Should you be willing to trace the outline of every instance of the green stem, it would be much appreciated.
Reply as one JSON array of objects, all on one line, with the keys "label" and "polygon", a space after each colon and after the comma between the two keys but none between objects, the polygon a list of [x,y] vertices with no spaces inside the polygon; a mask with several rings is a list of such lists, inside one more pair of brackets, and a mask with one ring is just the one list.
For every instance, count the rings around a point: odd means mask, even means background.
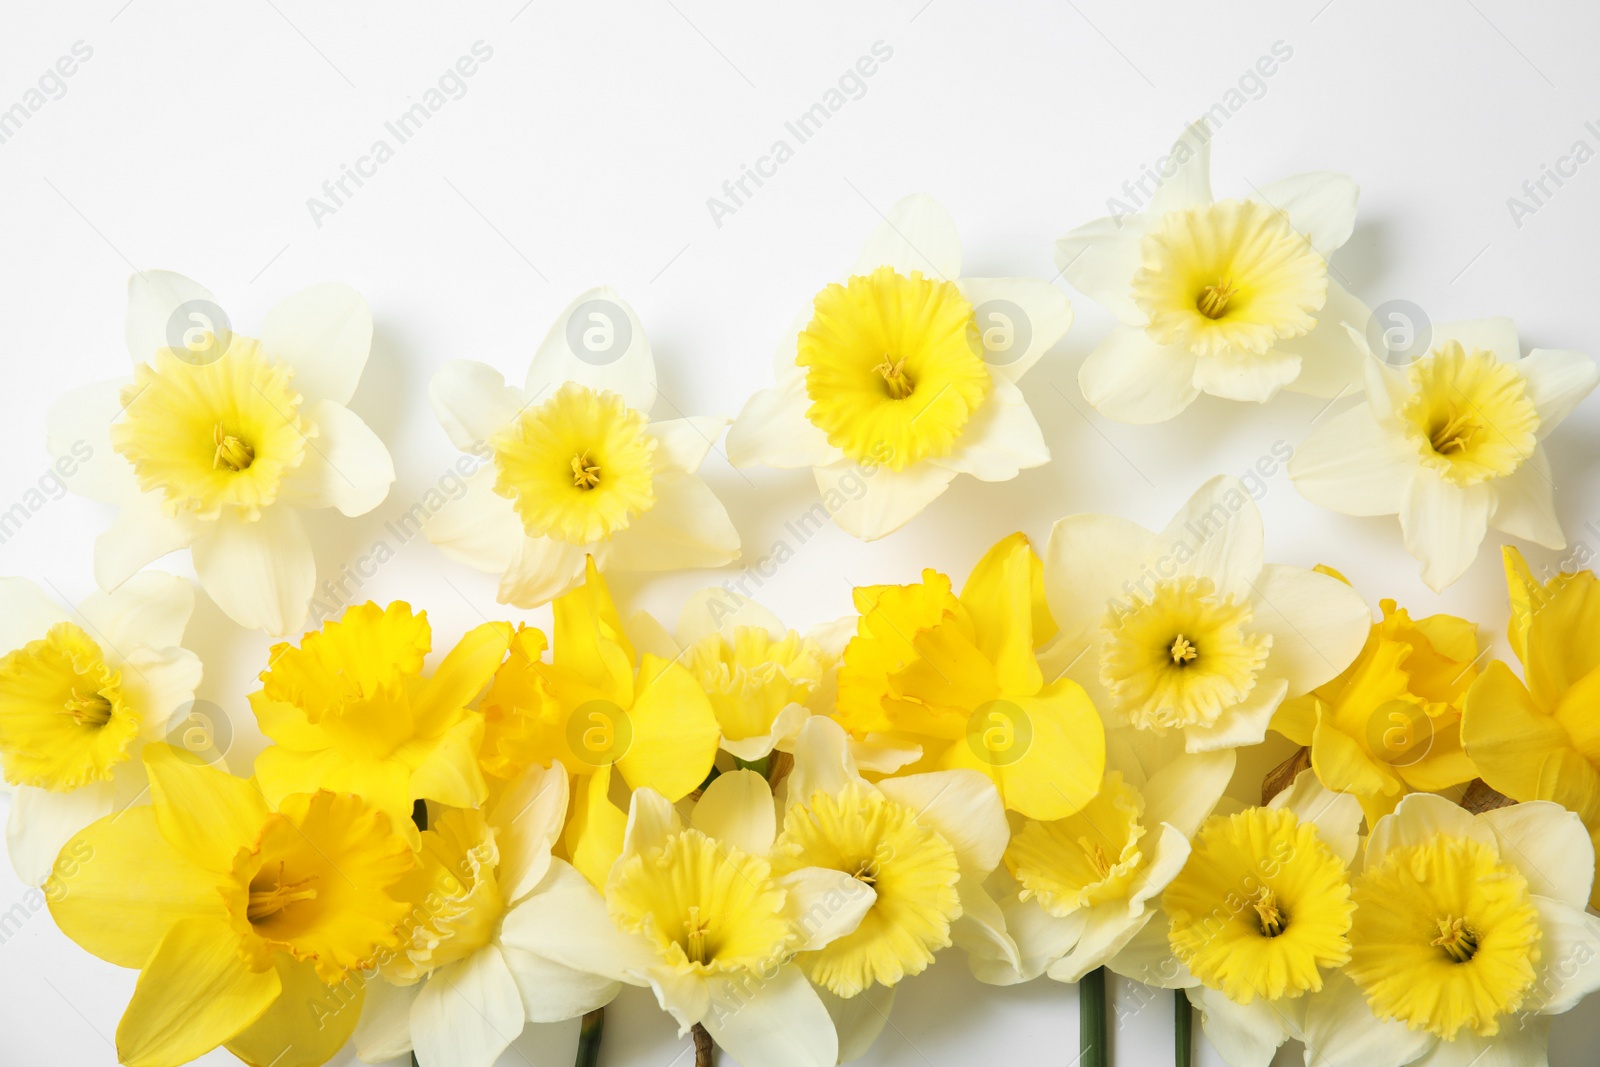
[{"label": "green stem", "polygon": [[770,756],[748,762],[735,756],[734,761],[738,769],[750,770],[759,774],[763,777],[768,777],[770,768]]},{"label": "green stem", "polygon": [[586,1013],[582,1019],[577,1054],[574,1067],[594,1067],[598,1064],[599,1054],[604,1025],[604,1007]]},{"label": "green stem", "polygon": [[1108,1057],[1106,1026],[1107,1012],[1106,989],[1106,976],[1104,968],[1097,968],[1083,977],[1079,984],[1080,1014],[1080,1067],[1107,1067]]},{"label": "green stem", "polygon": [[1190,1067],[1193,1047],[1192,1027],[1193,1025],[1191,1004],[1184,989],[1174,989],[1174,1011],[1175,1057],[1176,1067]]}]

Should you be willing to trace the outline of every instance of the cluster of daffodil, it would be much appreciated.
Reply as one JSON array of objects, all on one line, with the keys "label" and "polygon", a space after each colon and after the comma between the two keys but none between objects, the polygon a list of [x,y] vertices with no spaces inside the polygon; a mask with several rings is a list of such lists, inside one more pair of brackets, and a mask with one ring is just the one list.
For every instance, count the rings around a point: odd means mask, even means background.
[{"label": "cluster of daffodil", "polygon": [[[1018,380],[1071,326],[1069,302],[1047,281],[961,277],[959,240],[943,209],[918,196],[894,207],[844,278],[821,289],[779,344],[774,382],[735,418],[651,417],[661,399],[644,325],[615,291],[586,291],[553,324],[519,387],[481,362],[447,363],[428,392],[446,435],[477,464],[458,497],[426,508],[422,530],[449,558],[500,576],[499,601],[549,617],[484,622],[437,655],[425,612],[366,602],[305,633],[317,572],[301,509],[371,512],[395,480],[386,446],[349,408],[373,335],[366,303],[344,286],[314,287],[273,309],[254,340],[216,322],[211,294],[180,276],[152,271],[132,279],[127,327],[134,377],[69,394],[49,415],[49,448],[82,464],[72,487],[121,509],[94,551],[99,591],[68,612],[26,579],[0,579],[0,761],[11,795],[8,854],[70,939],[139,977],[115,1041],[129,1067],[176,1067],[221,1046],[252,1066],[318,1067],[351,1041],[363,1061],[489,1067],[523,1034],[594,1064],[604,1008],[625,984],[648,988],[706,1064],[718,1045],[749,1067],[828,1067],[860,1057],[884,1027],[898,986],[953,949],[983,983],[1081,982],[1086,1065],[1102,1064],[1105,972],[1176,990],[1232,1067],[1264,1067],[1290,1038],[1327,1067],[1542,1065],[1550,1019],[1599,987],[1600,583],[1590,571],[1540,578],[1506,546],[1513,669],[1490,659],[1473,621],[1370,602],[1335,570],[1268,563],[1256,502],[1235,478],[1206,481],[1159,533],[1111,515],[1068,515],[1038,550],[1021,532],[995,542],[960,583],[931,568],[910,584],[855,587],[853,614],[800,631],[725,586],[690,596],[673,626],[618,609],[604,572],[722,567],[739,557],[739,533],[697,470],[722,433],[735,466],[813,467],[825,512],[859,539],[885,537],[912,519],[960,474],[1001,482],[1050,458]],[[1284,388],[1353,401],[1297,447],[1288,470],[1307,498],[1350,515],[1395,514],[1431,588],[1452,583],[1474,559],[1488,528],[1562,548],[1542,439],[1597,383],[1595,364],[1575,352],[1521,350],[1506,319],[1435,327],[1429,354],[1399,369],[1367,349],[1367,309],[1329,277],[1327,257],[1351,236],[1357,187],[1340,174],[1302,174],[1233,200],[1212,200],[1206,128],[1187,130],[1144,211],[1089,223],[1058,242],[1062,275],[1121,321],[1080,368],[1083,395],[1106,416],[1143,424],[1172,418],[1201,393],[1263,403]],[[201,682],[201,660],[182,646],[196,596],[189,580],[142,568],[183,547],[206,594],[237,623],[280,637],[247,700],[266,745],[246,769],[177,743]]]}]

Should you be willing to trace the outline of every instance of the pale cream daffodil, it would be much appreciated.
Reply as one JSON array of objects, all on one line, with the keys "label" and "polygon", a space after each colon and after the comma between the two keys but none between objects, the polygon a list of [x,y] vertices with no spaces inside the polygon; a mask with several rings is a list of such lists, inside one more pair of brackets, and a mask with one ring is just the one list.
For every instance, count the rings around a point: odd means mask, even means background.
[{"label": "pale cream daffodil", "polygon": [[588,555],[604,569],[644,571],[720,567],[739,558],[739,537],[720,501],[696,472],[728,420],[704,415],[650,421],[661,397],[651,347],[635,311],[610,287],[584,291],[561,313],[534,354],[521,388],[507,383],[499,371],[473,360],[447,362],[430,383],[429,396],[436,415],[456,448],[487,461],[467,479],[467,491],[426,518],[423,533],[450,558],[482,571],[501,574],[498,601],[527,609],[545,604],[582,582]]},{"label": "pale cream daffodil", "polygon": [[[1363,366],[1367,385],[1363,401],[1317,427],[1296,449],[1287,469],[1299,493],[1319,506],[1353,516],[1398,515],[1407,551],[1423,564],[1423,581],[1436,592],[1455,582],[1473,562],[1489,527],[1558,551],[1567,545],[1554,506],[1554,481],[1542,441],[1600,381],[1594,360],[1574,350],[1534,350],[1523,358],[1514,323],[1506,317],[1432,326],[1430,352],[1407,367],[1394,367],[1367,352]],[[1350,335],[1365,347],[1365,340],[1353,330]]]},{"label": "pale cream daffodil", "polygon": [[1101,414],[1128,423],[1158,423],[1174,417],[1203,393],[1234,400],[1265,402],[1284,388],[1327,398],[1360,388],[1360,352],[1344,329],[1344,322],[1365,329],[1371,313],[1329,274],[1328,258],[1351,237],[1359,189],[1348,176],[1314,171],[1271,183],[1240,199],[1213,200],[1210,172],[1210,131],[1202,118],[1178,139],[1149,200],[1082,226],[1057,241],[1057,263],[1068,282],[1115,314],[1118,324],[1080,366],[1079,383],[1086,398]]},{"label": "pale cream daffodil", "polygon": [[1038,279],[961,277],[961,241],[948,211],[924,194],[897,202],[870,237],[847,277],[825,287],[782,337],[774,361],[776,384],[753,395],[728,432],[728,454],[735,467],[812,468],[825,510],[843,530],[862,540],[876,540],[908,523],[963,473],[988,482],[1007,481],[1050,460],[1049,448],[1016,382],[1072,325],[1071,303],[1052,284]]},{"label": "pale cream daffodil", "polygon": [[148,270],[130,278],[126,332],[135,377],[90,385],[63,396],[49,412],[47,446],[54,457],[87,455],[69,488],[120,509],[111,527],[95,540],[95,577],[102,589],[113,590],[148,563],[177,549],[190,548],[199,583],[234,622],[278,636],[300,629],[315,588],[312,543],[299,511],[332,507],[349,517],[368,513],[385,499],[396,475],[387,448],[348,406],[369,354],[373,324],[366,301],[354,290],[339,284],[316,285],[284,300],[265,315],[258,341],[231,330],[209,291],[179,274]]},{"label": "pale cream daffodil", "polygon": [[518,910],[502,926],[502,943],[625,984],[648,987],[685,1034],[698,1023],[734,1059],[766,1067],[831,1067],[838,1062],[839,1040],[828,1012],[797,960],[853,932],[877,899],[872,886],[847,872],[786,862],[780,870],[777,808],[768,782],[753,771],[735,769],[712,780],[685,819],[662,795],[647,787],[633,791],[623,844],[600,889],[562,860],[551,860],[551,886],[538,907]]},{"label": "pale cream daffodil", "polygon": [[367,983],[365,1004],[353,1037],[360,1058],[374,1064],[413,1052],[420,1067],[490,1067],[527,1027],[538,1031],[530,1040],[561,1044],[575,1037],[580,1016],[609,1002],[620,988],[618,982],[566,966],[504,941],[502,931],[519,911],[543,908],[546,894],[564,890],[563,872],[554,866],[551,852],[562,831],[568,804],[568,780],[563,769],[534,767],[502,790],[484,810],[431,806],[419,853],[419,864],[397,889],[413,906],[402,922],[400,947],[377,964],[378,976]]},{"label": "pale cream daffodil", "polygon": [[1351,957],[1342,977],[1308,1003],[1304,1021],[1307,1061],[1328,1067],[1468,1067],[1487,1064],[1545,1064],[1550,1017],[1568,1011],[1600,986],[1600,918],[1586,912],[1593,872],[1593,849],[1581,819],[1552,802],[1535,801],[1472,814],[1436,794],[1409,794],[1373,827],[1354,886],[1355,916],[1350,934]]},{"label": "pale cream daffodil", "polygon": [[1050,652],[1050,667],[1080,681],[1110,725],[1183,732],[1188,752],[1253,745],[1262,741],[1274,711],[1286,696],[1301,696],[1338,675],[1360,653],[1370,626],[1370,613],[1361,596],[1336,578],[1295,567],[1265,563],[1261,515],[1247,489],[1235,478],[1222,475],[1203,484],[1160,534],[1117,516],[1073,515],[1055,523],[1044,557],[1045,591],[1061,634]]},{"label": "pale cream daffodil", "polygon": [[49,876],[63,845],[88,824],[142,800],[149,787],[139,755],[144,745],[177,731],[180,739],[191,727],[209,739],[215,722],[172,722],[174,713],[191,706],[203,670],[198,656],[180,645],[193,608],[191,583],[172,575],[151,572],[134,576],[112,593],[94,592],[69,613],[26,578],[0,578],[0,649],[8,650],[0,659],[0,765],[13,792],[7,829],[7,851],[20,880],[37,887]]}]

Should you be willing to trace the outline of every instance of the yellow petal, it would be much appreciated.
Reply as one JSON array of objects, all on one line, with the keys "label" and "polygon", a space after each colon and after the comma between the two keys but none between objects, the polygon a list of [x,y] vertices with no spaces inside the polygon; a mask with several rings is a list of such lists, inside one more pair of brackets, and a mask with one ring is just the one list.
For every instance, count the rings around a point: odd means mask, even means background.
[{"label": "yellow petal", "polygon": [[1007,808],[1037,820],[1056,820],[1080,811],[1098,792],[1105,767],[1105,740],[1102,722],[1083,688],[1068,678],[1042,688],[1036,696],[1004,697],[976,710],[965,738],[950,745],[941,758],[943,768],[970,768],[988,776],[995,784]]},{"label": "yellow petal", "polygon": [[1393,767],[1411,790],[1437,792],[1479,777],[1478,769],[1462,746],[1459,723],[1436,723],[1431,743],[1425,755],[1411,764]]},{"label": "yellow petal", "polygon": [[168,929],[181,920],[198,917],[224,918],[226,914],[219,876],[197,866],[160,834],[153,807],[141,806],[104,817],[79,832],[63,847],[45,891],[53,918],[64,933],[90,953],[121,967],[140,968],[148,961]]},{"label": "yellow petal", "polygon": [[610,700],[625,708],[633,702],[633,672],[634,652],[627,639],[608,589],[591,556],[586,558],[586,578],[582,586],[556,599],[552,606],[554,621],[554,662],[581,675],[588,684],[605,693]]},{"label": "yellow petal", "polygon": [[239,937],[223,919],[193,918],[172,926],[143,970],[115,1035],[119,1061],[126,1067],[177,1067],[201,1056],[250,1026],[270,1008],[282,989],[277,971],[252,972],[244,963],[239,950]]},{"label": "yellow petal", "polygon": [[1311,751],[1312,765],[1319,781],[1328,789],[1361,797],[1375,794],[1398,795],[1401,784],[1399,779],[1385,766],[1372,759],[1355,739],[1342,732],[1326,715],[1321,715],[1313,732]]},{"label": "yellow petal", "polygon": [[1590,571],[1571,576],[1560,576],[1543,588],[1543,600],[1536,602],[1527,629],[1524,675],[1534,699],[1543,709],[1554,709],[1564,692],[1600,666],[1600,583]]},{"label": "yellow petal", "polygon": [[433,736],[453,723],[463,709],[473,702],[489,683],[509,650],[513,635],[511,623],[491,622],[479,626],[466,634],[446,656],[412,701],[417,734]]},{"label": "yellow petal", "polygon": [[1492,662],[1474,684],[1465,701],[1461,729],[1461,739],[1484,781],[1496,790],[1519,801],[1539,799],[1541,778],[1546,760],[1568,750],[1569,742],[1565,732],[1553,717],[1541,711],[1526,688],[1502,662]]},{"label": "yellow petal", "polygon": [[1521,553],[1513,545],[1503,545],[1502,551],[1508,589],[1510,616],[1508,624],[1508,640],[1520,663],[1527,663],[1526,639],[1533,612],[1533,607],[1542,597],[1542,586],[1533,575]]},{"label": "yellow petal", "polygon": [[410,780],[410,798],[415,799],[425,798],[457,808],[475,808],[487,799],[487,786],[481,772],[477,757],[484,729],[483,717],[474,712],[453,727],[433,745],[424,762],[413,771]]},{"label": "yellow petal", "polygon": [[720,743],[720,728],[708,697],[684,666],[646,653],[640,664],[637,696],[627,715],[633,736],[626,753],[617,760],[618,769],[632,789],[649,787],[675,802],[699,786],[710,772]]},{"label": "yellow petal", "polygon": [[1047,642],[1056,629],[1044,600],[1042,563],[1024,534],[1015,533],[997,543],[983,557],[968,576],[959,599],[972,616],[977,646],[994,665],[1001,690],[1013,693],[1035,693],[1043,682],[1034,654],[1035,648]]},{"label": "yellow petal", "polygon": [[598,888],[604,887],[613,864],[621,853],[625,837],[627,814],[610,801],[608,796],[612,772],[608,763],[600,767],[586,779],[579,779],[583,787],[576,790],[577,801],[567,826],[564,841],[573,866]]},{"label": "yellow petal", "polygon": [[326,749],[318,752],[296,753],[278,745],[262,750],[255,763],[256,779],[267,798],[275,804],[292,795],[314,793],[321,789],[358,795],[383,812],[402,830],[409,825],[413,798],[410,786],[411,770],[396,759],[354,759],[336,749]]},{"label": "yellow petal", "polygon": [[153,744],[145,747],[144,756],[156,819],[164,837],[201,867],[218,872],[230,872],[235,855],[242,846],[254,844],[270,811],[254,780],[242,779],[200,762],[167,744]]},{"label": "yellow petal", "polygon": [[357,972],[335,986],[327,986],[317,977],[314,965],[284,956],[278,959],[277,970],[282,987],[281,994],[257,1021],[225,1043],[228,1050],[251,1067],[318,1067],[332,1058],[351,1037],[363,1006],[366,980]]},{"label": "yellow petal", "polygon": [[1314,695],[1309,694],[1285,700],[1274,713],[1270,723],[1271,728],[1299,745],[1305,746],[1311,743],[1312,735],[1317,723],[1319,701]]}]

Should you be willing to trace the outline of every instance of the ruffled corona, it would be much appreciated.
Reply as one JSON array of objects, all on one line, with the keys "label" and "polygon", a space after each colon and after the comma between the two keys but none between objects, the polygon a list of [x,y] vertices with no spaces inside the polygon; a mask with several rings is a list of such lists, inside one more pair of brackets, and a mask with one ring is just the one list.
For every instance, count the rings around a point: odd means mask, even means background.
[{"label": "ruffled corona", "polygon": [[1022,886],[1021,899],[1035,898],[1048,914],[1061,918],[1075,911],[1124,896],[1143,858],[1138,846],[1145,830],[1141,822],[1144,800],[1115,770],[1108,772],[1099,794],[1081,812],[1060,820],[1044,822],[1029,819],[1011,841],[1005,856],[1006,865]]},{"label": "ruffled corona", "polygon": [[1535,450],[1541,420],[1528,390],[1526,377],[1513,365],[1486,351],[1467,352],[1459,342],[1450,341],[1409,369],[1411,393],[1399,412],[1407,437],[1427,465],[1457,486],[1468,486],[1512,474]]},{"label": "ruffled corona", "polygon": [[468,957],[491,940],[504,913],[504,901],[495,875],[500,856],[494,829],[488,825],[482,811],[450,809],[429,820],[429,828],[422,832],[417,866],[400,889],[406,900],[422,902],[407,914],[401,926],[402,951],[380,967],[384,977],[398,985],[411,984],[440,967]]},{"label": "ruffled corona", "polygon": [[763,627],[739,626],[728,637],[718,633],[707,634],[689,648],[686,665],[709,697],[725,738],[737,741],[770,732],[779,713],[790,704],[806,705],[821,683],[828,657],[816,643],[791,630],[777,640]]}]

